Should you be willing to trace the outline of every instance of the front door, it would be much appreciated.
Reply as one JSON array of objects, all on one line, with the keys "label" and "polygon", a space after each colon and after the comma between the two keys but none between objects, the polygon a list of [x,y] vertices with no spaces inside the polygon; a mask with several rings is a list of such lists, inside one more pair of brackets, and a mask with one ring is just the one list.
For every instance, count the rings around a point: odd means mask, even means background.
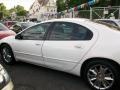
[{"label": "front door", "polygon": [[41,49],[44,42],[43,38],[44,38],[46,31],[47,33],[47,27],[50,25],[47,23],[45,24],[46,23],[40,24],[39,24],[29,28],[22,32],[23,33],[17,34],[22,36],[22,39],[15,39],[15,41],[13,43],[13,47],[14,51],[13,49],[16,58],[22,60],[29,62],[35,63],[38,64],[43,64],[43,59]]}]

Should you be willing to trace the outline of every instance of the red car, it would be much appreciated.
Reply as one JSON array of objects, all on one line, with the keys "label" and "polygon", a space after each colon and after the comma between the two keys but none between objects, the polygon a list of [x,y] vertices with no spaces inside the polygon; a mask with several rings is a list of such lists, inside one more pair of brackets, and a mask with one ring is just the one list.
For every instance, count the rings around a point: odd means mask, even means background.
[{"label": "red car", "polygon": [[5,37],[12,35],[16,35],[16,33],[14,31],[10,30],[4,25],[0,23],[0,39],[4,38]]},{"label": "red car", "polygon": [[13,25],[17,23],[17,21],[6,21],[5,20],[4,25],[9,28]]}]

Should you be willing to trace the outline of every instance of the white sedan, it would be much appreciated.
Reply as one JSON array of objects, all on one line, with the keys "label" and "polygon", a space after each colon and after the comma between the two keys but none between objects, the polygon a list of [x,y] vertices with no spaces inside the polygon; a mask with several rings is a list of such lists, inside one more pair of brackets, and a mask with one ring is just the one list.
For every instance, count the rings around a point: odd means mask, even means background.
[{"label": "white sedan", "polygon": [[15,36],[5,37],[7,38],[2,39],[0,45],[2,57],[4,62],[8,64],[12,64],[16,61],[23,61],[31,63],[42,66],[49,67],[54,69],[63,71],[76,75],[83,77],[89,85],[93,88],[97,90],[108,90],[110,89],[115,90],[112,88],[118,87],[120,82],[120,70],[119,72],[120,66],[120,31],[115,28],[109,27],[108,26],[97,23],[95,23],[89,20],[85,19],[54,19],[56,20],[51,20],[43,22],[40,23],[34,26],[28,28],[19,33]]}]

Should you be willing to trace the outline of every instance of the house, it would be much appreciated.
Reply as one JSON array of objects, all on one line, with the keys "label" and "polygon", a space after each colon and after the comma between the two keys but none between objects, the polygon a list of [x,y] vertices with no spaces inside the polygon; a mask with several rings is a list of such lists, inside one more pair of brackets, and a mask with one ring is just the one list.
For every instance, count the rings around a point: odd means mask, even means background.
[{"label": "house", "polygon": [[57,10],[57,8],[55,0],[35,0],[35,1],[32,5],[29,10],[29,19],[36,19],[38,21],[42,21],[54,18],[56,18]]}]

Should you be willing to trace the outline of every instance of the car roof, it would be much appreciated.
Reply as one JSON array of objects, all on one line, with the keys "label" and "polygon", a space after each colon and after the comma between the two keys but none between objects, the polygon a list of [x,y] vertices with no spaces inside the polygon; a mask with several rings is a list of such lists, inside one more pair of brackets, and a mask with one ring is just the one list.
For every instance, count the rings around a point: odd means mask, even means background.
[{"label": "car roof", "polygon": [[45,21],[43,21],[40,23],[45,22],[57,22],[58,21],[59,22],[61,21],[72,22],[70,21],[75,22],[77,21],[78,22],[82,22],[91,21],[89,19],[81,18],[62,18],[58,19],[54,19]]}]

